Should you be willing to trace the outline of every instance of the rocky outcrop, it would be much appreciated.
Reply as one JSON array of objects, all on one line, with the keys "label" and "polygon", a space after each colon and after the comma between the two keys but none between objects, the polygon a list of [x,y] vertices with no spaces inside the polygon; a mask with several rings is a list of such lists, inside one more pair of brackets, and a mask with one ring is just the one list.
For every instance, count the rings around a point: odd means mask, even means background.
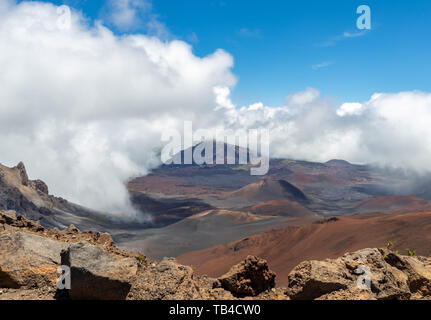
[{"label": "rocky outcrop", "polygon": [[[111,300],[193,300],[197,299],[214,300],[224,300],[241,298],[272,299],[287,299],[282,290],[273,290],[275,274],[270,271],[265,260],[249,257],[243,262],[232,268],[231,272],[218,280],[203,276],[195,276],[193,268],[179,264],[175,259],[166,258],[159,262],[150,261],[137,252],[122,251],[114,245],[109,235],[85,231],[81,233],[73,224],[62,231],[40,228],[39,224],[16,214],[12,211],[4,212],[0,211],[0,286],[1,290],[0,299],[51,299],[59,296],[74,299]],[[59,276],[57,268],[61,265],[70,267],[71,287],[66,294],[59,294],[56,286]],[[229,290],[225,289],[227,283],[231,283]]]},{"label": "rocky outcrop", "polygon": [[71,287],[68,293],[72,299],[81,300],[124,300],[127,296],[131,288],[136,276],[138,268],[138,261],[134,258],[118,256],[104,251],[99,246],[87,245],[84,243],[78,243],[70,246],[61,252],[61,264],[70,267],[71,279]]},{"label": "rocky outcrop", "polygon": [[365,249],[354,253],[349,253],[340,258],[333,260],[303,262],[290,273],[287,293],[291,299],[304,300],[314,299],[331,300],[350,300],[354,299],[379,300],[391,300],[423,299],[431,295],[431,259],[422,257],[402,256],[384,249]]},{"label": "rocky outcrop", "polygon": [[187,300],[200,299],[202,298],[202,294],[194,278],[192,268],[178,264],[175,259],[164,258],[159,264],[154,262],[147,266],[144,272],[141,272],[137,278],[128,296],[128,299],[133,300]]},{"label": "rocky outcrop", "polygon": [[256,296],[261,293],[270,289],[274,288],[276,274],[269,269],[266,261],[253,256],[248,256],[244,261],[232,267],[228,273],[218,278],[218,280],[223,288],[239,296]]},{"label": "rocky outcrop", "polygon": [[[16,289],[23,292],[30,290],[38,290],[37,298],[45,293],[49,297],[54,297],[57,287],[57,280],[59,276],[57,269],[61,264],[61,252],[68,249],[72,244],[80,242],[95,247],[98,251],[102,251],[123,259],[128,259],[134,262],[136,253],[123,251],[115,246],[110,235],[96,232],[88,231],[81,232],[72,225],[63,231],[59,231],[43,228],[39,223],[18,215],[13,211],[0,211],[0,288]],[[102,260],[94,263],[102,263],[101,268],[106,268]]]},{"label": "rocky outcrop", "polygon": [[66,243],[61,242],[39,236],[34,234],[13,230],[6,232],[0,232],[0,287],[13,288],[21,288],[25,289],[47,287],[56,287],[57,272],[57,268],[60,263],[60,252],[67,247]]}]

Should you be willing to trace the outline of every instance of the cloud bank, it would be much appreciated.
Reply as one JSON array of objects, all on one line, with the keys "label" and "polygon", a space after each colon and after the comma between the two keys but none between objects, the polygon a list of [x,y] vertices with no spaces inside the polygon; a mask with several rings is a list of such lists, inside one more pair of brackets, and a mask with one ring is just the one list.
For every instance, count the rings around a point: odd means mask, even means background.
[{"label": "cloud bank", "polygon": [[[179,41],[162,41],[157,38],[143,35],[117,36],[100,24],[91,27],[77,12],[72,12],[72,21],[70,30],[60,30],[57,26],[58,15],[56,6],[47,3],[23,2],[19,4],[2,2],[0,9],[0,135],[1,161],[10,165],[22,160],[26,163],[31,175],[45,179],[53,193],[92,208],[114,212],[123,211],[132,211],[124,183],[130,176],[145,174],[147,170],[158,163],[157,154],[162,145],[160,141],[161,131],[168,126],[177,126],[183,119],[196,120],[203,114],[209,114],[216,106],[213,90],[216,86],[228,87],[235,84],[236,79],[230,70],[233,65],[233,58],[223,50],[219,50],[203,58],[196,57],[187,43]],[[205,119],[210,123],[214,120],[209,116]]]},{"label": "cloud bank", "polygon": [[[398,167],[415,170],[420,173],[429,171],[429,163],[431,156],[431,93],[419,92],[402,92],[393,94],[375,93],[370,100],[363,103],[353,102],[337,106],[330,100],[321,96],[319,91],[313,88],[309,88],[304,91],[288,96],[285,106],[279,107],[272,107],[259,103],[240,108],[230,107],[226,112],[230,117],[229,126],[255,128],[262,127],[271,129],[271,146],[272,156],[324,162],[333,159],[343,159],[358,163],[370,163],[383,166]],[[228,95],[224,91],[222,100],[224,105],[233,104]]]},{"label": "cloud bank", "polygon": [[222,127],[233,129],[268,128],[270,132],[272,156],[319,161],[325,161],[336,158],[354,162],[406,167],[427,172],[431,153],[431,94],[422,92],[405,92],[390,94],[374,94],[367,102],[350,102],[339,106],[321,95],[317,89],[311,88],[287,96],[285,105],[279,106],[267,106],[261,101],[248,106],[237,106],[231,99],[230,94],[237,81],[232,71],[234,57],[221,49],[205,57],[195,56],[190,45],[182,41],[164,41],[157,37],[140,34],[119,36],[100,23],[92,25],[77,12],[72,12],[71,29],[60,30],[56,24],[58,17],[57,7],[48,3],[1,1],[0,6],[0,145],[1,154],[0,161],[11,166],[24,160],[32,178],[41,178],[49,184],[52,193],[89,207],[115,214],[123,212],[134,215],[124,183],[131,177],[144,174],[160,163],[159,152],[164,145],[161,141],[161,133],[168,128],[182,129],[183,120],[192,121],[195,129]]}]

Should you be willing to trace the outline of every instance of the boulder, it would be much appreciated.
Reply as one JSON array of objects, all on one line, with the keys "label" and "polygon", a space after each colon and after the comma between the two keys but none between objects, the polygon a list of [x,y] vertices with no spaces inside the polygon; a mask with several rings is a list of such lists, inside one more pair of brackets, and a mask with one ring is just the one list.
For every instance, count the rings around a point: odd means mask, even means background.
[{"label": "boulder", "polygon": [[315,299],[323,295],[339,290],[348,289],[351,279],[343,266],[327,261],[305,261],[296,267],[288,276],[289,283],[288,290],[288,294],[291,299],[298,300],[310,300]]},{"label": "boulder", "polygon": [[431,259],[423,257],[400,256],[393,253],[388,253],[390,254],[385,254],[385,261],[390,265],[396,268],[401,271],[406,275],[407,279],[407,284],[409,288],[411,293],[421,296],[431,296]]},{"label": "boulder", "polygon": [[[412,293],[409,286],[409,275],[403,271],[401,267],[395,265],[401,261],[405,262],[405,257],[403,257],[377,249],[366,249],[351,253],[347,253],[343,257],[333,260],[329,259],[322,261],[307,261],[302,263],[291,271],[288,277],[289,282],[288,284],[287,293],[291,299],[301,300],[318,299],[348,299],[348,297],[356,297],[362,299],[371,299],[384,300],[395,299],[402,300],[409,299]],[[425,282],[421,281],[421,287],[426,288]],[[393,263],[388,263],[391,259]]]},{"label": "boulder", "polygon": [[9,230],[0,233],[0,287],[9,288],[21,288],[25,289],[30,288],[55,287],[58,276],[57,272],[57,268],[60,263],[60,252],[67,247],[67,244],[28,233]]},{"label": "boulder", "polygon": [[17,216],[15,211],[8,210],[10,211],[0,211],[0,223],[5,224],[11,225],[17,222]]},{"label": "boulder", "polygon": [[133,258],[127,258],[108,253],[97,246],[89,245],[82,243],[78,243],[70,246],[61,252],[61,264],[70,267],[71,275],[71,286],[69,293],[71,298],[77,300],[122,300],[126,298],[131,288],[136,276],[138,268],[138,261]]},{"label": "boulder", "polygon": [[147,268],[143,272],[139,274],[128,296],[128,299],[133,300],[188,300],[201,299],[201,294],[193,278],[193,271],[191,267],[185,266],[178,264],[176,260],[172,258],[165,258],[159,263],[154,263],[146,267]]},{"label": "boulder", "polygon": [[238,296],[256,296],[265,291],[275,287],[275,275],[268,267],[267,261],[253,256],[248,256],[244,261],[232,267],[229,272],[219,278],[218,279],[222,288],[229,291]]},{"label": "boulder", "polygon": [[80,230],[73,224],[70,225],[70,226],[62,231],[61,232],[65,234],[75,234],[80,233]]}]

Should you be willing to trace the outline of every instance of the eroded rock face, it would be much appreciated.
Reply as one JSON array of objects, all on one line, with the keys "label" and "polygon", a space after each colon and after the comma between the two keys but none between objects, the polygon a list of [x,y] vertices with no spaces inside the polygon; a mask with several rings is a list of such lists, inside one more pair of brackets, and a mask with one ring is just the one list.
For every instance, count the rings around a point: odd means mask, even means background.
[{"label": "eroded rock face", "polygon": [[[404,300],[412,298],[421,299],[431,295],[431,259],[420,257],[408,257],[395,254],[384,249],[365,249],[354,253],[349,253],[338,259],[321,261],[307,261],[302,263],[293,270],[289,276],[289,282],[287,293],[292,299],[313,299],[348,300],[354,299],[381,300],[395,299]],[[369,290],[366,285],[367,280],[369,284]]]},{"label": "eroded rock face", "polygon": [[291,273],[289,276],[289,286],[288,294],[292,299],[307,300],[315,299],[321,296],[335,291],[347,289],[350,283],[353,279],[341,265],[335,264],[329,261],[306,261],[297,266]]},{"label": "eroded rock face", "polygon": [[229,272],[217,279],[223,288],[239,296],[256,296],[261,293],[275,287],[275,273],[270,270],[268,266],[267,261],[253,256],[248,256],[244,261],[232,267]]},{"label": "eroded rock face", "polygon": [[46,287],[56,287],[57,272],[57,268],[60,263],[60,252],[67,247],[67,244],[50,239],[44,238],[40,236],[28,233],[11,230],[9,231],[0,232],[0,287],[11,288],[19,288],[26,289]]},{"label": "eroded rock face", "polygon": [[403,272],[403,274],[407,277],[406,282],[409,288],[411,293],[416,297],[420,297],[431,296],[431,258],[420,257],[400,256],[393,253],[386,254],[385,255],[385,262]]},{"label": "eroded rock face", "polygon": [[78,243],[70,246],[61,252],[61,264],[70,267],[71,275],[71,288],[68,293],[72,299],[81,300],[122,300],[126,298],[131,288],[136,276],[138,269],[138,263],[136,259],[111,254],[103,250],[99,247],[82,243]]},{"label": "eroded rock face", "polygon": [[144,272],[140,273],[137,278],[127,299],[136,300],[184,300],[201,299],[201,295],[193,278],[193,272],[192,268],[178,264],[175,259],[170,259],[166,258],[159,263],[153,263],[146,268]]}]

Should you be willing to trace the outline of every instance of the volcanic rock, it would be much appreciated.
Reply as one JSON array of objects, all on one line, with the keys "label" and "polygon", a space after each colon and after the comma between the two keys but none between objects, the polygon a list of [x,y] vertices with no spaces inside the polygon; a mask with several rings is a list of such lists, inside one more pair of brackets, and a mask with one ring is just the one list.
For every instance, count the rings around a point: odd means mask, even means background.
[{"label": "volcanic rock", "polygon": [[[316,261],[307,261],[300,264],[290,273],[287,293],[291,299],[305,300],[314,299],[352,299],[356,298],[367,299],[388,300],[392,299],[403,300],[414,298],[423,298],[431,294],[431,259],[420,257],[405,257],[383,249],[365,249],[352,253],[348,253],[342,257],[334,260]],[[368,282],[368,286],[364,285]]]},{"label": "volcanic rock", "polygon": [[138,276],[128,296],[128,299],[133,300],[185,300],[202,299],[201,294],[193,278],[193,272],[192,268],[178,264],[175,259],[169,258],[165,258],[159,263],[151,264],[146,270]]},{"label": "volcanic rock", "polygon": [[33,234],[11,230],[0,233],[0,287],[11,288],[23,288],[23,289],[47,287],[55,287],[57,276],[57,268],[60,262],[60,252],[67,247],[66,243],[60,242]]},{"label": "volcanic rock", "polygon": [[218,280],[223,288],[239,296],[256,296],[261,293],[274,287],[276,274],[270,270],[269,270],[267,262],[265,260],[252,256],[248,256],[244,261],[232,267],[228,273],[218,278]]},{"label": "volcanic rock", "polygon": [[88,245],[84,243],[80,243],[72,245],[61,253],[61,264],[70,267],[71,275],[71,288],[68,293],[72,299],[81,300],[122,300],[126,298],[131,288],[138,269],[138,261],[132,258],[120,256],[108,253],[97,246]]}]

